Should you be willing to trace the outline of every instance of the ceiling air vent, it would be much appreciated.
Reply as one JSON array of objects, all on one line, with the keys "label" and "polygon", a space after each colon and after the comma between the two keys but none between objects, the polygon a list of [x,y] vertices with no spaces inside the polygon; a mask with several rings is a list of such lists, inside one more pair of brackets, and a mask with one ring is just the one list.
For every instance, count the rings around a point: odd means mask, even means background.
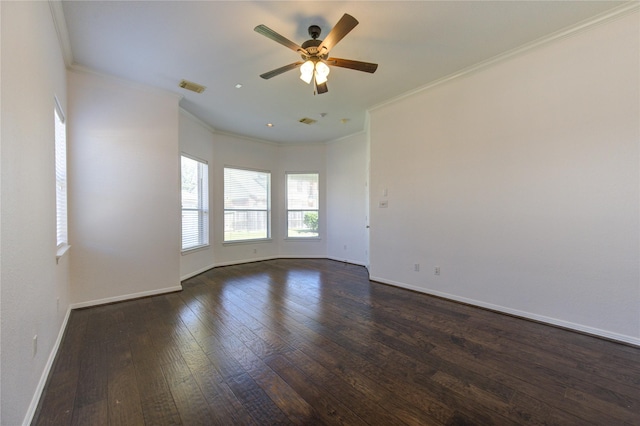
[{"label": "ceiling air vent", "polygon": [[309,125],[313,124],[317,122],[318,121],[307,117],[300,119],[299,122],[302,123]]},{"label": "ceiling air vent", "polygon": [[206,88],[206,87],[193,82],[188,81],[184,79],[180,81],[179,86],[180,87],[184,89],[192,91],[198,93],[203,93]]}]

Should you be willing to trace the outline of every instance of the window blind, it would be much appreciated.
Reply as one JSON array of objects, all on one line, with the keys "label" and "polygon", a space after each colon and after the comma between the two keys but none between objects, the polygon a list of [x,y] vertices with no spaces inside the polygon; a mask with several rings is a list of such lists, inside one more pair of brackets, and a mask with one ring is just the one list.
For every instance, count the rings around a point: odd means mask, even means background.
[{"label": "window blind", "polygon": [[56,227],[57,247],[59,248],[68,243],[67,216],[67,191],[66,128],[64,116],[56,99],[56,104],[54,108],[55,148],[54,156],[55,160],[56,202]]},{"label": "window blind", "polygon": [[270,238],[270,172],[231,168],[224,168],[224,242],[260,239]]},{"label": "window blind", "polygon": [[208,164],[183,155],[181,158],[181,184],[182,206],[182,251],[190,250],[200,247],[208,245],[209,226],[208,207]]}]

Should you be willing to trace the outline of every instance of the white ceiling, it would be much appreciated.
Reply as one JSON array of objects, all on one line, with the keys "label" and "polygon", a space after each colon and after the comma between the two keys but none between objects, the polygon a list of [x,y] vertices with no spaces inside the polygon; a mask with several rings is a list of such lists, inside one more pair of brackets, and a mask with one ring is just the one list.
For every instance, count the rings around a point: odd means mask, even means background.
[{"label": "white ceiling", "polygon": [[[613,1],[551,1],[163,1],[62,1],[74,65],[182,94],[181,106],[217,130],[280,143],[308,143],[329,141],[362,131],[367,109],[585,20],[625,3]],[[344,13],[349,13],[361,23],[331,50],[331,56],[378,63],[379,67],[375,75],[333,66],[328,83],[329,93],[314,96],[313,88],[300,80],[297,69],[267,80],[260,79],[259,74],[299,60],[295,52],[253,31],[255,25],[264,24],[299,45],[308,39],[307,27],[315,23],[322,28],[321,40]],[[177,87],[182,78],[208,87],[202,95]],[[298,123],[305,116],[319,121],[312,125]]]}]

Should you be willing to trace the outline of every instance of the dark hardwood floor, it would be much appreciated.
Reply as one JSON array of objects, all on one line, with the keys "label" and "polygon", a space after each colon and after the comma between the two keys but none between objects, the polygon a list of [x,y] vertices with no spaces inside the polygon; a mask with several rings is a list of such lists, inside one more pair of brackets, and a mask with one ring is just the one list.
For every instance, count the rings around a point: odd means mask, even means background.
[{"label": "dark hardwood floor", "polygon": [[640,349],[368,281],[365,268],[328,260],[280,260],[217,268],[186,281],[182,292],[74,311],[32,424],[41,425],[173,425],[367,424],[374,425],[522,425],[640,425]]}]

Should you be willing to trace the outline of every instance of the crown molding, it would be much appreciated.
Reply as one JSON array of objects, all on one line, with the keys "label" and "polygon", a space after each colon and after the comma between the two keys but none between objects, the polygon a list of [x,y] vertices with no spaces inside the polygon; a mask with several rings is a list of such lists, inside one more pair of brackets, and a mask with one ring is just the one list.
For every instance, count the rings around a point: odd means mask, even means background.
[{"label": "crown molding", "polygon": [[88,74],[97,76],[109,80],[117,82],[130,88],[163,95],[172,97],[180,101],[183,99],[183,95],[176,92],[155,86],[126,79],[109,74],[94,70],[94,69],[73,63],[68,69],[69,72],[74,72],[80,74]]},{"label": "crown molding", "polygon": [[324,142],[321,144],[330,145],[337,143],[344,142],[345,140],[353,138],[359,136],[366,135],[367,133],[366,129],[363,129],[353,133],[331,140]]},{"label": "crown molding", "polygon": [[234,133],[220,130],[217,130],[213,133],[216,135],[231,137],[255,143],[259,143],[269,145],[276,147],[280,147],[285,144],[257,138],[244,135]]},{"label": "crown molding", "polygon": [[49,0],[49,4],[60,47],[62,52],[64,62],[67,67],[71,67],[74,61],[66,21],[64,14],[61,0]]},{"label": "crown molding", "polygon": [[205,128],[209,131],[214,135],[219,135],[243,140],[255,143],[259,143],[268,145],[276,147],[280,147],[284,145],[279,143],[251,137],[243,135],[225,131],[217,130],[212,126],[199,117],[192,113],[180,105],[180,112],[189,118]]},{"label": "crown molding", "polygon": [[216,129],[209,124],[207,123],[199,117],[187,110],[183,107],[179,106],[180,113],[183,114],[200,125],[205,128],[212,133],[217,133]]},{"label": "crown molding", "polygon": [[371,112],[381,108],[398,102],[419,93],[424,92],[448,82],[486,69],[492,66],[560,40],[573,36],[595,27],[623,17],[639,10],[640,10],[640,0],[631,0],[625,3],[586,20],[580,22],[540,38],[533,41],[480,62],[433,81],[422,86],[395,97],[382,102],[371,107],[366,111]]}]

